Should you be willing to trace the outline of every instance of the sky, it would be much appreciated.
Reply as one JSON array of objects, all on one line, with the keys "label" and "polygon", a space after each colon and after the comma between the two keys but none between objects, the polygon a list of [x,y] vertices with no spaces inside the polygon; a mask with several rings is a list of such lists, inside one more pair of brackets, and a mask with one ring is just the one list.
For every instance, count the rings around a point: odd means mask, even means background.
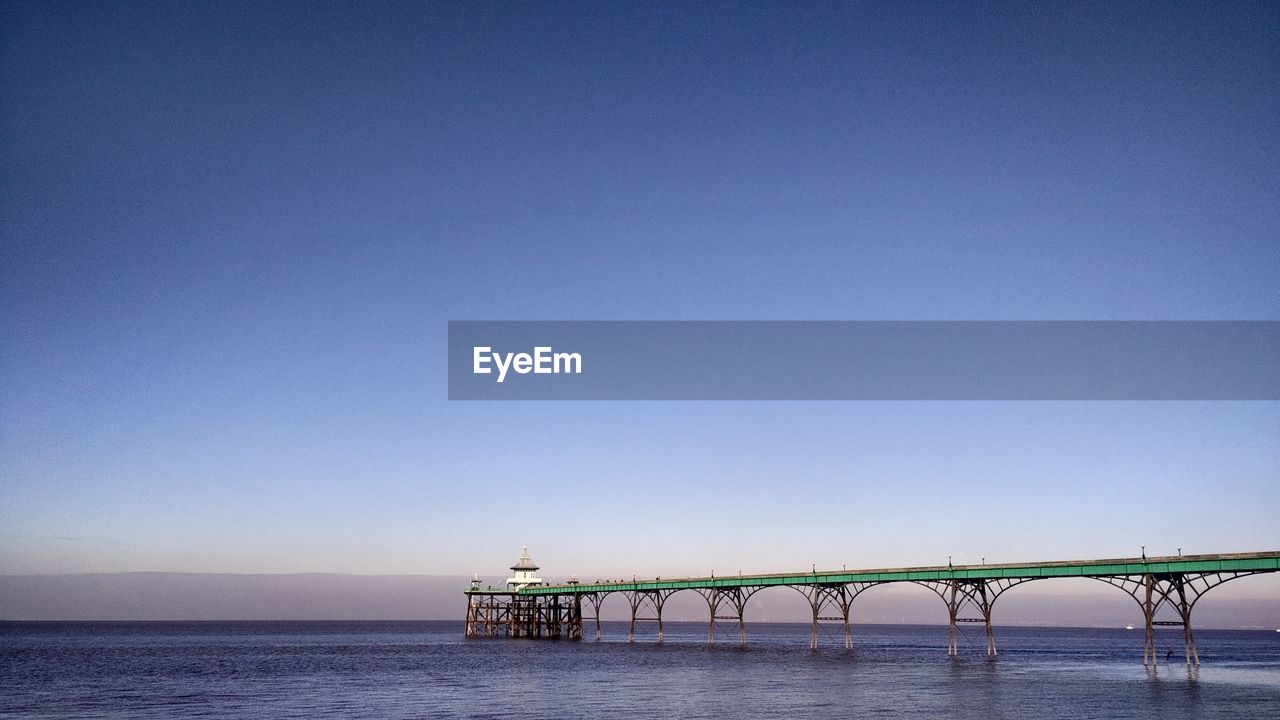
[{"label": "sky", "polygon": [[811,3],[3,3],[0,16],[0,574],[124,572],[479,574],[499,581],[525,544],[549,574],[591,577],[906,565],[1062,559],[1280,548],[1280,407],[1274,402],[448,402],[445,358],[448,320],[1280,320],[1280,7],[1273,3]]}]

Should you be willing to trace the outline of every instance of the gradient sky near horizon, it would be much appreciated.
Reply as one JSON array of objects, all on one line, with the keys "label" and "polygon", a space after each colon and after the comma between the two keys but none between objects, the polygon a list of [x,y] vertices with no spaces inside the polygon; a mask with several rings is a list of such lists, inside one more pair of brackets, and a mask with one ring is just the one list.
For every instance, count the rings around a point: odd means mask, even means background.
[{"label": "gradient sky near horizon", "polygon": [[918,564],[1056,559],[1154,553],[1241,551],[1280,548],[1280,404],[1269,402],[448,403],[445,322],[460,319],[1280,319],[1280,6],[1275,3],[101,3],[5,2],[0,9],[0,574],[132,571],[463,573],[499,577],[525,544],[548,573],[617,576]]}]

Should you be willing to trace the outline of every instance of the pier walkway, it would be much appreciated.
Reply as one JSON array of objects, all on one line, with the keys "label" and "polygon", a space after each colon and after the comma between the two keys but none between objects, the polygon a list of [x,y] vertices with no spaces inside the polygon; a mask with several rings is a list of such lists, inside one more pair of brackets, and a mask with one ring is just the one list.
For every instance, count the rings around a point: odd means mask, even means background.
[{"label": "pier walkway", "polygon": [[[985,628],[987,656],[998,655],[991,615],[996,601],[1011,588],[1035,580],[1070,577],[1091,578],[1111,585],[1130,595],[1141,607],[1145,623],[1144,665],[1156,666],[1156,627],[1180,626],[1187,665],[1200,664],[1191,623],[1192,608],[1209,590],[1239,577],[1280,571],[1280,551],[1264,552],[999,564],[959,565],[786,573],[626,580],[523,585],[511,583],[507,589],[482,588],[477,578],[468,589],[466,637],[510,637],[582,639],[586,621],[593,621],[595,638],[601,638],[600,606],[606,596],[617,592],[626,598],[631,610],[629,640],[634,641],[638,623],[656,623],[658,642],[663,640],[663,607],[673,594],[687,590],[701,595],[708,604],[708,642],[715,644],[717,625],[733,624],[740,644],[747,644],[745,608],[752,595],[768,587],[791,587],[804,595],[812,609],[811,647],[816,649],[823,626],[839,630],[846,648],[853,649],[850,615],[853,600],[870,588],[889,583],[915,583],[934,591],[947,606],[949,621],[948,655],[958,655],[958,627],[964,623],[980,624]],[[526,553],[516,573],[537,571]]]}]

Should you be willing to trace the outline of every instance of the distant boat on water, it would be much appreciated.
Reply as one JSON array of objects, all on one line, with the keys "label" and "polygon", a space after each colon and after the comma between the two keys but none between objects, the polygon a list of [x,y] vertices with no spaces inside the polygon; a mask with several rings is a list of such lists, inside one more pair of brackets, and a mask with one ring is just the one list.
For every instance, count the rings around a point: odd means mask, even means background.
[{"label": "distant boat on water", "polygon": [[[1131,624],[1127,625],[1126,625],[1125,629],[1128,630],[1133,630],[1135,627]],[[1280,630],[1277,630],[1277,632],[1280,632]]]}]

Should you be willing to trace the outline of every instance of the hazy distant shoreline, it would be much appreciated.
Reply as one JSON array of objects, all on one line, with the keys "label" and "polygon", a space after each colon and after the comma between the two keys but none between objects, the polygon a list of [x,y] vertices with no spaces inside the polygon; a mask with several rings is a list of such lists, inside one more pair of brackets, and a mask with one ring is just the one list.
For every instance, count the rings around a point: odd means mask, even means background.
[{"label": "hazy distant shoreline", "polygon": [[[252,625],[259,626],[282,625],[313,626],[317,627],[355,625],[383,626],[412,625],[457,625],[460,629],[465,620],[369,619],[292,620],[288,619],[189,619],[119,620],[22,620],[0,619],[0,627],[49,626],[117,626],[121,627],[144,626],[221,626]],[[1066,625],[1018,623],[999,626],[1015,628],[1071,631],[1087,630],[1129,630],[1109,625]],[[868,622],[850,622],[853,628],[870,627],[940,628],[945,631],[948,626],[946,622],[924,622],[892,623]],[[1196,632],[1247,632],[1274,633],[1275,629],[1269,626],[1211,627],[1196,628]],[[768,621],[748,620],[746,626],[793,626],[807,631],[809,621]],[[664,620],[667,626],[687,627],[692,626],[705,627],[707,620]],[[626,619],[611,619],[602,621],[607,629],[622,628],[625,635]],[[615,634],[609,632],[609,638],[616,638]]]},{"label": "hazy distant shoreline", "polygon": [[[462,621],[465,609],[466,576],[418,575],[362,575],[319,573],[271,574],[127,572],[54,575],[0,575],[0,621],[99,622]],[[1137,624],[1141,619],[1136,603],[1119,592],[1084,581],[1054,581],[1014,590],[1000,600],[993,617],[998,625],[1016,626],[1103,628]],[[1273,629],[1280,626],[1280,594],[1275,593],[1276,578],[1259,578],[1215,591],[1196,607],[1196,628]],[[944,607],[928,590],[908,586],[865,593],[853,605],[853,624],[945,624]],[[758,593],[747,606],[748,622],[804,622],[810,611],[800,594],[784,587]],[[669,602],[665,614],[672,622],[705,622],[706,603],[694,593],[676,593]],[[625,602],[619,596],[605,601],[603,617],[608,620],[626,618]]]}]

